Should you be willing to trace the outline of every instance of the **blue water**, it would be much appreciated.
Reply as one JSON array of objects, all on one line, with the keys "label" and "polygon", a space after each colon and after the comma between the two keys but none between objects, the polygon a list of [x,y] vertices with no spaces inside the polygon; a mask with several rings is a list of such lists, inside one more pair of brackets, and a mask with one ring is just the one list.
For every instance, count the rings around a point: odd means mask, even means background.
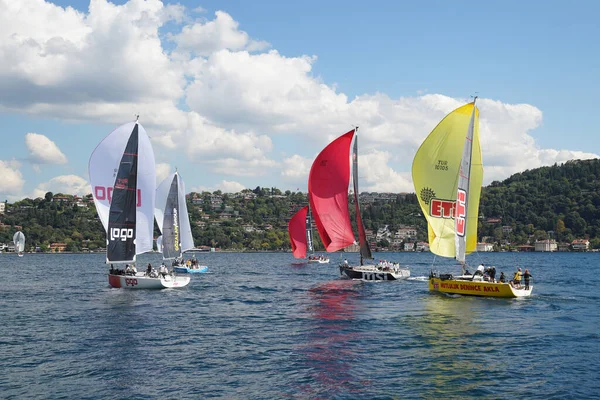
[{"label": "blue water", "polygon": [[[600,253],[479,253],[470,262],[492,264],[511,277],[516,265],[529,268],[534,277],[534,296],[525,299],[453,298],[428,292],[426,280],[372,283],[339,279],[337,265],[294,265],[291,254],[200,253],[197,258],[210,267],[210,273],[195,275],[187,288],[158,291],[132,291],[108,288],[103,254],[0,256],[0,399],[205,399],[355,399],[524,398],[565,399],[599,398],[600,392]],[[432,254],[380,253],[374,257],[409,264],[413,277],[426,277],[432,265]],[[451,262],[437,258],[440,270],[455,272]],[[157,255],[142,255],[141,264],[161,262]]]}]

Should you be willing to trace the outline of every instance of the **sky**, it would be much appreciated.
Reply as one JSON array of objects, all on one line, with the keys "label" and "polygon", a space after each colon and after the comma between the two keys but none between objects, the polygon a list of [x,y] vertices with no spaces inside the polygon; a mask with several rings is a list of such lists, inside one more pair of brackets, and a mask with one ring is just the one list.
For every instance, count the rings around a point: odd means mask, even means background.
[{"label": "sky", "polygon": [[46,192],[84,195],[90,192],[87,161],[97,144],[118,126],[138,118],[151,138],[156,158],[158,183],[177,168],[189,191],[234,192],[257,186],[306,191],[308,171],[316,155],[333,139],[359,125],[360,191],[414,192],[410,170],[416,149],[446,113],[478,96],[485,185],[521,171],[571,160],[600,158],[600,134],[594,119],[600,83],[599,23],[600,2],[594,1],[439,1],[246,1],[91,0],[87,1],[0,0],[0,200],[43,197]]}]

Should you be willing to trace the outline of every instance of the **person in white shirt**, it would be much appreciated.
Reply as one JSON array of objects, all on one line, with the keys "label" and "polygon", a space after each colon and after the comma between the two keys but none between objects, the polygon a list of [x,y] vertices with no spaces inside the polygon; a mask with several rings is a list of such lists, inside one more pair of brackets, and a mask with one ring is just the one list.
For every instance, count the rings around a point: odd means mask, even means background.
[{"label": "person in white shirt", "polygon": [[168,275],[168,270],[164,263],[160,266],[159,270],[159,274],[163,276],[163,277],[167,277],[165,276]]}]

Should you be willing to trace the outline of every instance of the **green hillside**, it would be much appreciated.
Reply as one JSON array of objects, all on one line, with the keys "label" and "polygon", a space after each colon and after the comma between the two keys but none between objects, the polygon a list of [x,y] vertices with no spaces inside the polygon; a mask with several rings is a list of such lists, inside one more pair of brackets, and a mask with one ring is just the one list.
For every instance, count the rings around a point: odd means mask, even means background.
[{"label": "green hillside", "polygon": [[[577,238],[589,239],[593,248],[600,248],[600,159],[580,161],[571,161],[559,166],[544,167],[516,174],[501,182],[494,182],[483,189],[480,209],[479,240],[491,241],[498,245],[509,246],[531,243],[538,239],[554,238],[559,242],[569,242]],[[257,188],[233,194],[223,194],[219,192],[189,193],[188,206],[196,246],[206,246],[232,250],[290,250],[286,224],[296,210],[307,204],[306,194],[270,188]],[[10,243],[17,226],[21,226],[27,237],[27,250],[37,247],[46,252],[52,242],[65,242],[68,251],[92,250],[105,247],[105,236],[90,195],[80,198],[68,195],[47,193],[44,198],[22,200],[11,204],[5,202],[5,213],[0,216],[0,243]],[[391,233],[403,226],[417,227],[417,240],[427,241],[426,224],[414,194],[360,193],[365,227],[375,232],[386,226]],[[390,243],[384,238],[377,244],[386,248]],[[323,248],[315,233],[316,249]]]}]

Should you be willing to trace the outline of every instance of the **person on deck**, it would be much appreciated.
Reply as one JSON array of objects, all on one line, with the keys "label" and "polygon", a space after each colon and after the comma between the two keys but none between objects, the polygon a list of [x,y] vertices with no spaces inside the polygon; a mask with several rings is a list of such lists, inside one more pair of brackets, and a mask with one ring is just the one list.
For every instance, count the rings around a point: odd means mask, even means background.
[{"label": "person on deck", "polygon": [[493,282],[495,282],[496,270],[494,266],[491,266],[489,272],[490,281]]},{"label": "person on deck", "polygon": [[529,269],[526,269],[524,274],[523,275],[525,286],[525,290],[528,290],[529,288],[530,278],[532,278],[532,276],[528,270]]},{"label": "person on deck", "polygon": [[152,267],[150,262],[147,267],[146,274],[148,276],[150,276],[152,272]]},{"label": "person on deck", "polygon": [[522,272],[521,268],[517,268],[519,269],[515,272],[513,279],[513,286],[517,287],[517,288],[521,286]]},{"label": "person on deck", "polygon": [[134,263],[133,265],[132,263],[131,268],[131,273],[132,275],[136,275],[137,274],[137,270]]},{"label": "person on deck", "polygon": [[505,277],[504,272],[501,272],[499,279],[499,282],[504,283],[505,283]]},{"label": "person on deck", "polygon": [[165,277],[168,275],[168,270],[164,263],[160,265],[159,274]]},{"label": "person on deck", "polygon": [[485,268],[483,263],[477,267],[477,268],[473,276],[474,277],[480,275],[478,276],[483,276],[484,274]]}]

